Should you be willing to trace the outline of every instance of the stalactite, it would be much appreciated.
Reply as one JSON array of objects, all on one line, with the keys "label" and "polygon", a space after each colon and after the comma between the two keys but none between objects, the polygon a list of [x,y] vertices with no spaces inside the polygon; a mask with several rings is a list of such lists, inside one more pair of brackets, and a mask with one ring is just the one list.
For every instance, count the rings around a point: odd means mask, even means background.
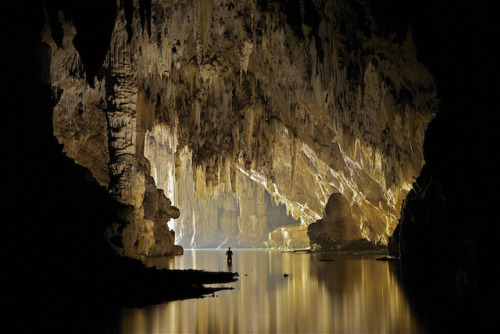
[{"label": "stalactite", "polygon": [[[155,1],[148,9],[132,7],[127,14],[119,7],[103,77],[93,89],[86,89],[84,74],[78,75],[81,63],[71,43],[72,25],[66,24],[62,48],[54,48],[51,74],[54,92],[64,90],[56,108],[57,137],[69,147],[73,158],[87,156],[89,149],[81,150],[84,139],[73,135],[78,131],[65,123],[77,121],[75,109],[89,110],[106,118],[105,135],[100,137],[100,154],[109,156],[110,181],[100,176],[101,182],[115,188],[119,197],[141,208],[148,167],[155,184],[177,205],[181,206],[181,217],[171,224],[184,245],[203,244],[201,233],[207,233],[214,244],[223,241],[208,230],[217,215],[219,224],[224,226],[224,239],[236,241],[240,232],[252,226],[268,226],[260,209],[250,210],[246,204],[235,210],[243,195],[245,178],[256,183],[304,227],[320,218],[330,195],[341,192],[352,207],[353,216],[367,238],[384,242],[397,221],[401,202],[422,165],[422,147],[424,131],[435,110],[436,100],[433,79],[418,61],[410,34],[399,44],[373,30],[378,19],[368,11],[359,12],[348,2],[329,2],[314,8],[316,22],[311,22],[304,4],[300,4],[301,27],[289,27],[277,4],[262,12],[257,2],[179,2]],[[103,175],[106,164],[80,158],[95,175]],[[227,201],[217,214],[213,208],[218,200]],[[371,24],[362,29],[357,26],[358,20],[365,20]],[[204,225],[203,205],[212,207],[206,210],[208,225]],[[252,188],[259,201],[263,201],[262,191]],[[235,230],[229,227],[228,219],[234,219]],[[297,236],[306,230],[298,228],[293,235]],[[253,218],[243,217],[246,209]],[[137,181],[126,181],[134,175]]]}]

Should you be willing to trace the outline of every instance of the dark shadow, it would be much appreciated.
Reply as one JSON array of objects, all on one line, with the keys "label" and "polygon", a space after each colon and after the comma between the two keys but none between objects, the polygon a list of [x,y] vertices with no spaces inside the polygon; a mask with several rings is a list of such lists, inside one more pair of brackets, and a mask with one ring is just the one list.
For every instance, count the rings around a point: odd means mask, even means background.
[{"label": "dark shadow", "polygon": [[484,287],[474,274],[473,270],[464,265],[457,265],[433,262],[419,265],[407,263],[403,264],[398,261],[390,261],[390,267],[394,272],[401,284],[412,309],[421,327],[425,333],[485,333],[498,331],[499,326],[495,319],[498,307],[494,292],[496,289],[496,285]]},{"label": "dark shadow", "polygon": [[[5,63],[1,78],[1,90],[15,106],[4,114],[0,133],[3,146],[3,156],[0,161],[1,172],[5,177],[1,191],[8,196],[1,202],[6,211],[2,245],[3,267],[2,301],[4,326],[18,332],[46,331],[53,333],[115,333],[120,310],[125,307],[149,305],[176,299],[198,297],[214,292],[203,284],[234,281],[236,274],[228,272],[222,273],[158,270],[147,268],[139,261],[117,256],[104,237],[104,231],[119,218],[117,213],[125,208],[94,180],[90,172],[67,157],[53,134],[52,113],[55,95],[48,82],[48,77],[41,74],[49,62],[45,57],[51,55],[46,44],[41,43],[40,33],[43,26],[44,11],[42,1],[28,5],[20,2],[6,2],[2,16],[1,40],[3,45],[9,45],[9,51],[3,54]],[[3,14],[8,14],[13,20],[4,20]],[[10,28],[3,29],[6,22]]]}]

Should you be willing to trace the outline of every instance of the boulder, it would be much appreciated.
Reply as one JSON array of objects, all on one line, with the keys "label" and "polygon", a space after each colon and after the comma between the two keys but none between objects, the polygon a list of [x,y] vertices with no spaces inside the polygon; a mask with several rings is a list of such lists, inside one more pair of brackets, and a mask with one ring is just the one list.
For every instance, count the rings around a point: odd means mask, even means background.
[{"label": "boulder", "polygon": [[341,249],[352,243],[362,239],[361,231],[359,222],[352,215],[350,205],[346,198],[340,193],[336,193],[331,195],[325,208],[324,213],[324,218],[319,220],[308,226],[308,233],[310,240],[310,244],[312,248],[329,249]]}]

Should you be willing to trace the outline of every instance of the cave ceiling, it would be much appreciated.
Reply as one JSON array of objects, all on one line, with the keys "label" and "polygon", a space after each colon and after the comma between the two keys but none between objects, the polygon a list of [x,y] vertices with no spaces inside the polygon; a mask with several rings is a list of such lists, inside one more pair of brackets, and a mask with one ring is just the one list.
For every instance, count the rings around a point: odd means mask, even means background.
[{"label": "cave ceiling", "polygon": [[[66,11],[49,10],[50,22],[42,34],[55,103],[53,119],[54,132],[67,155],[90,170],[95,178],[121,201],[134,208],[128,218],[132,227],[122,232],[126,253],[170,253],[174,242],[186,247],[233,245],[256,247],[273,245],[270,232],[283,231],[284,246],[307,247],[305,227],[323,217],[323,211],[331,195],[341,193],[350,205],[354,222],[365,238],[385,244],[397,223],[402,203],[424,163],[422,149],[425,131],[437,107],[434,79],[418,60],[411,33],[407,25],[395,27],[386,23],[392,18],[376,10],[370,2],[322,1],[307,2],[243,1],[117,1],[108,30],[79,28],[78,21]],[[85,61],[89,46],[85,44],[86,32],[96,40],[98,65]],[[161,243],[160,238],[175,239]],[[176,232],[169,237],[168,229]]]}]

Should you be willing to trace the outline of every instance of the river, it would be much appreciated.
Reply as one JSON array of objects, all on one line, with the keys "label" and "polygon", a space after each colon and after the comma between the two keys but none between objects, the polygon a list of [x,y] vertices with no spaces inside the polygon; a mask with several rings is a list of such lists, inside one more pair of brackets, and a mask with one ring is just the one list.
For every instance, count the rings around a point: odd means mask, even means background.
[{"label": "river", "polygon": [[198,269],[210,271],[230,271],[239,273],[239,281],[223,285],[234,289],[220,291],[211,296],[204,298],[175,301],[159,305],[123,310],[121,315],[120,334],[168,333],[422,333],[389,262],[375,260],[381,256],[369,255],[341,255],[322,253],[303,253],[283,252],[276,250],[234,249],[233,262],[230,266],[226,263],[225,250],[199,250],[186,250],[183,256],[148,259],[147,264],[158,268],[179,269]]}]

